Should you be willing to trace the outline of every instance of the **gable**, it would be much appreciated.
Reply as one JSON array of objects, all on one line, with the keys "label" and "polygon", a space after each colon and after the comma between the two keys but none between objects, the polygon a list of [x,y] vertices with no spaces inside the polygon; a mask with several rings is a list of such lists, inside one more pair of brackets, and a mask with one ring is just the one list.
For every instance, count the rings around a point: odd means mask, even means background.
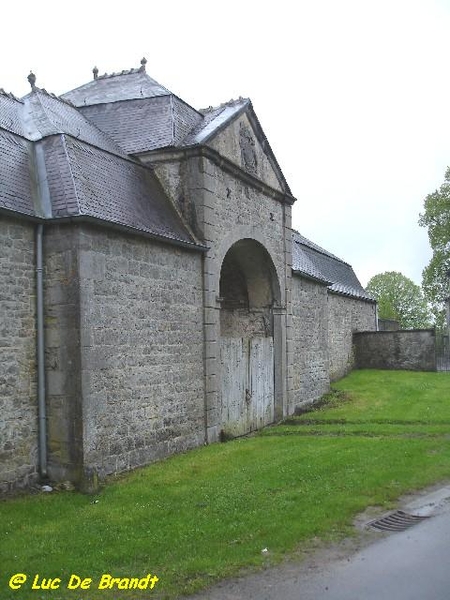
[{"label": "gable", "polygon": [[271,155],[271,151],[267,152],[261,143],[265,141],[261,131],[257,131],[246,111],[237,118],[233,120],[207,142],[207,145],[252,175],[278,191],[288,191],[287,186],[276,162]]}]

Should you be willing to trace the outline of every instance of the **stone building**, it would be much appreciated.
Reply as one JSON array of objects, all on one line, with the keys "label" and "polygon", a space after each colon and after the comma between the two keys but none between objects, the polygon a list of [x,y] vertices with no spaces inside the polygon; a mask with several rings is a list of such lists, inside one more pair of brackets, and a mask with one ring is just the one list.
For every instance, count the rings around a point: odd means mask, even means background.
[{"label": "stone building", "polygon": [[352,369],[352,332],[375,329],[375,306],[349,265],[291,230],[291,209],[294,199],[249,100],[241,99],[199,112],[148,76],[143,58],[140,68],[100,77],[96,68],[92,81],[58,98],[39,87],[30,73],[31,92],[21,99],[0,90],[0,489],[5,491],[29,484],[41,474],[55,480],[69,479],[87,487],[93,479],[142,465],[169,454],[252,431],[293,413],[298,406],[315,400],[329,389],[329,383]]}]

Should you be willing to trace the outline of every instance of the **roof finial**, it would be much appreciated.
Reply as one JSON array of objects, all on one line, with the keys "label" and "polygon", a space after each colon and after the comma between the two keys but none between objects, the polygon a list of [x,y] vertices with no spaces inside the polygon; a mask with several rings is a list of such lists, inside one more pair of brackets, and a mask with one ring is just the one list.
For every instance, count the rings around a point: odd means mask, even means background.
[{"label": "roof finial", "polygon": [[36,87],[35,82],[36,84],[36,77],[35,75],[31,70],[30,73],[27,78],[27,79],[30,84],[32,91],[35,91]]},{"label": "roof finial", "polygon": [[92,71],[94,80],[96,80],[98,77],[99,70],[95,65]]},{"label": "roof finial", "polygon": [[146,68],[147,60],[144,56],[140,62],[141,63],[141,67],[139,68],[139,72],[146,72]]}]

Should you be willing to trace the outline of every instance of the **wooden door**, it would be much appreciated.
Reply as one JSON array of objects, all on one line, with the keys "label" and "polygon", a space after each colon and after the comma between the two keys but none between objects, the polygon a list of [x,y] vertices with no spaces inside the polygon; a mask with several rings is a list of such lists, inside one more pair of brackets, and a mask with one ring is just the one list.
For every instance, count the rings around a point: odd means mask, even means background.
[{"label": "wooden door", "polygon": [[256,337],[248,339],[243,338],[223,337],[221,341],[221,370],[222,374],[221,391],[221,410],[222,430],[226,436],[236,437],[253,431],[273,422],[274,418],[274,356],[273,337]]}]

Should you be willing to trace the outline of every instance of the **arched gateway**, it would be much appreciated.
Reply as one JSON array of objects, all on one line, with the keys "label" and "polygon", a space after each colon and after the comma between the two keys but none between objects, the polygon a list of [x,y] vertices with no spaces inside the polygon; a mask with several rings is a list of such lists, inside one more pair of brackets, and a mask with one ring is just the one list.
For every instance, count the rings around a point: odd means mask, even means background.
[{"label": "arched gateway", "polygon": [[280,300],[280,288],[275,268],[267,250],[258,242],[249,238],[240,240],[231,246],[225,256],[221,267],[220,278],[220,410],[221,432],[222,437],[243,435],[273,422],[275,418],[275,349],[274,338],[279,321],[274,318],[274,307],[279,306]]}]

